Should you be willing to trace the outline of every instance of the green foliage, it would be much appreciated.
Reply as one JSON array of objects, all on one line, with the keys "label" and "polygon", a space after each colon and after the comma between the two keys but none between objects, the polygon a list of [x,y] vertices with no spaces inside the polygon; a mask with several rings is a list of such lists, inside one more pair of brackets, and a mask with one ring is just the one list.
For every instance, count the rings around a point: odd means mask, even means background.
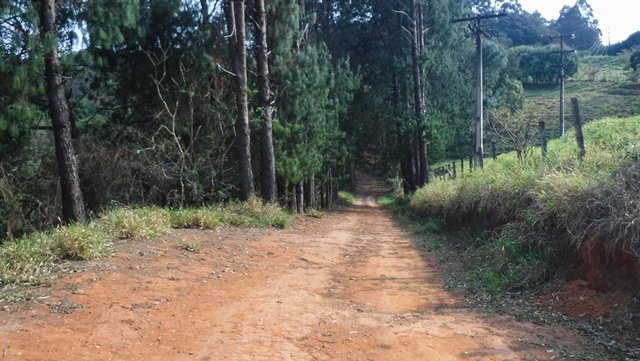
[{"label": "green foliage", "polygon": [[385,195],[380,197],[379,197],[377,201],[378,205],[382,207],[389,207],[393,206],[396,202],[396,200],[395,196],[389,195]]},{"label": "green foliage", "polygon": [[548,36],[550,33],[548,26],[548,21],[537,12],[529,13],[521,8],[519,4],[509,9],[502,8],[508,11],[508,16],[499,18],[492,21],[487,22],[488,26],[508,42],[511,46],[532,45],[544,45],[548,44],[549,40]]},{"label": "green foliage", "polygon": [[480,291],[484,291],[493,295],[516,289],[521,289],[537,285],[544,281],[549,273],[548,261],[537,249],[529,248],[522,238],[521,230],[517,228],[518,224],[508,224],[497,232],[492,240],[482,243],[469,250],[473,255],[471,259],[471,266],[466,277],[470,285]]},{"label": "green foliage", "polygon": [[[552,45],[541,47],[519,47],[513,48],[509,51],[516,56],[519,62],[517,70],[517,75],[519,79],[526,83],[541,84],[556,84],[559,80],[559,70],[558,65],[560,62],[560,55],[552,52],[559,50],[558,46]],[[572,77],[578,70],[578,59],[575,55],[565,56],[565,77]]]},{"label": "green foliage", "polygon": [[591,7],[586,0],[577,0],[574,6],[565,5],[560,12],[560,16],[556,22],[557,30],[564,38],[567,43],[578,50],[585,50],[599,44],[601,32],[598,26],[598,22],[595,18]]},{"label": "green foliage", "polygon": [[327,171],[331,171],[335,177],[344,177],[347,173],[349,147],[341,123],[352,99],[352,93],[359,84],[359,78],[351,71],[347,62],[343,61],[334,62],[326,46],[322,43],[300,42],[303,36],[298,24],[307,20],[306,14],[302,14],[296,1],[283,0],[270,3],[269,11],[271,22],[269,37],[274,40],[272,68],[271,73],[276,95],[276,104],[279,112],[274,122],[274,134],[277,159],[276,165],[278,174],[290,183],[296,183],[318,173],[323,180]]},{"label": "green foliage", "polygon": [[353,205],[355,201],[355,197],[350,192],[344,191],[339,191],[338,194],[338,199],[343,203],[349,205]]},{"label": "green foliage", "polygon": [[[44,71],[39,44],[36,37],[37,33],[38,16],[36,10],[30,1],[17,1],[6,5],[0,11],[0,51],[0,155],[0,160],[5,159],[26,144],[31,128],[42,116],[43,108],[40,104],[44,97],[44,83],[41,75]],[[5,23],[4,19],[13,19]]]}]

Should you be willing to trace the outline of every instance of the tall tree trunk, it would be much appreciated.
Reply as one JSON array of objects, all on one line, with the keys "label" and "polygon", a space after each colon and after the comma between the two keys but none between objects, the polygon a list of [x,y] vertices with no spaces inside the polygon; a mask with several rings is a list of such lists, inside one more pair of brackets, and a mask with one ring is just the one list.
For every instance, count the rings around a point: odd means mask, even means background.
[{"label": "tall tree trunk", "polygon": [[[399,115],[396,120],[396,133],[398,154],[400,155],[400,176],[402,180],[403,191],[406,196],[413,193],[413,177],[410,173],[408,167],[406,154],[407,152],[403,143],[402,131],[401,126]],[[397,74],[394,70],[393,78],[394,80],[393,84],[394,106],[398,115],[402,112],[402,99]]]},{"label": "tall tree trunk", "polygon": [[421,60],[422,40],[422,24],[421,7],[417,0],[412,0],[412,12],[414,23],[412,28],[413,32],[411,39],[412,41],[412,62],[413,72],[414,94],[414,107],[417,124],[418,150],[417,184],[419,187],[425,184],[428,177],[426,145],[425,139],[423,119],[424,113],[424,103],[422,81],[422,74],[420,60]]},{"label": "tall tree trunk", "polygon": [[312,175],[308,180],[304,182],[304,192],[305,208],[307,209],[311,209],[316,208],[315,182],[315,177]]},{"label": "tall tree trunk", "polygon": [[317,208],[316,192],[315,175],[312,175],[309,180],[309,193],[308,198],[309,198],[308,202],[310,208]]},{"label": "tall tree trunk", "polygon": [[289,210],[294,214],[297,210],[297,205],[296,188],[296,184],[290,182],[288,187],[289,189]]},{"label": "tall tree trunk", "polygon": [[318,191],[319,199],[320,205],[319,203],[320,208],[324,208],[324,184],[322,180],[320,179],[318,182]]},{"label": "tall tree trunk", "polygon": [[231,56],[235,75],[236,85],[236,97],[237,117],[235,125],[236,135],[236,144],[238,153],[240,172],[240,195],[241,199],[245,200],[251,197],[254,193],[253,174],[252,170],[250,146],[250,133],[248,111],[247,78],[246,51],[245,44],[246,36],[245,23],[244,0],[227,0],[225,4],[225,13],[227,20],[228,28],[230,35],[229,39],[231,47]]},{"label": "tall tree trunk", "polygon": [[328,193],[327,197],[328,201],[328,208],[330,209],[332,206],[334,200],[336,199],[337,195],[334,191],[334,183],[333,174],[331,168],[329,168],[328,173]]},{"label": "tall tree trunk", "polygon": [[254,0],[254,8],[255,50],[256,62],[258,70],[258,89],[262,121],[262,132],[260,140],[261,160],[260,158],[261,174],[261,183],[262,197],[266,202],[273,203],[276,199],[276,160],[273,147],[273,129],[271,116],[272,112],[271,101],[271,91],[269,81],[269,49],[267,43],[267,17],[264,6],[264,0]]},{"label": "tall tree trunk", "polygon": [[[47,49],[44,56],[46,84],[47,88],[49,113],[52,121],[55,143],[56,157],[60,181],[63,217],[64,222],[78,221],[83,222],[86,217],[82,192],[80,186],[78,164],[72,140],[72,127],[70,121],[70,115],[69,106],[65,95],[62,74],[62,70],[56,45],[52,45],[51,49]],[[42,38],[56,39],[57,35],[55,20],[55,0],[41,0],[39,12]],[[45,43],[56,44],[58,43],[45,41]]]},{"label": "tall tree trunk", "polygon": [[276,181],[275,160],[272,125],[272,110],[270,89],[268,56],[267,33],[267,24],[264,0],[254,0],[255,55],[256,59],[258,75],[259,105],[261,109],[262,124],[261,135],[261,190],[263,199],[267,202],[272,203],[276,201]]},{"label": "tall tree trunk", "polygon": [[298,213],[303,213],[304,211],[304,187],[303,185],[304,181],[299,181],[296,186],[297,198],[296,208]]}]

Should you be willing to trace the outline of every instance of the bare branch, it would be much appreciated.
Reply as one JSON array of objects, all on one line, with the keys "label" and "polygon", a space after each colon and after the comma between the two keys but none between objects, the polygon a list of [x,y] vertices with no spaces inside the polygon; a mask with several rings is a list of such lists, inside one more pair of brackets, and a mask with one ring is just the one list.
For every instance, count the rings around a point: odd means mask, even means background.
[{"label": "bare branch", "polygon": [[398,14],[405,15],[410,22],[415,26],[415,22],[414,20],[407,12],[398,10],[392,9],[393,12]]},{"label": "bare branch", "polygon": [[236,74],[226,69],[219,64],[221,63],[216,63],[217,68],[221,71],[230,75],[234,77],[236,77]]}]

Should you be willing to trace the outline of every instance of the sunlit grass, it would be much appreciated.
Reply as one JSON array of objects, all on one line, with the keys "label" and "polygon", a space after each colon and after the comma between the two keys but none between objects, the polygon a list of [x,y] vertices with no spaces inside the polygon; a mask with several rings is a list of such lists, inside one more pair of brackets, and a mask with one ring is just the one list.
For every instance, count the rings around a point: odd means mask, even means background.
[{"label": "sunlit grass", "polygon": [[[124,240],[151,240],[168,233],[173,229],[186,228],[212,229],[221,226],[256,227],[271,227],[284,228],[290,223],[290,215],[278,206],[264,203],[256,197],[244,202],[236,202],[208,207],[171,210],[157,207],[119,208],[108,211],[92,221],[85,224],[74,224],[58,228],[48,232],[37,232],[12,241],[8,241],[0,246],[0,285],[21,283],[38,284],[48,280],[58,264],[67,261],[91,260],[110,254],[113,242],[120,242]],[[200,252],[202,244],[184,240],[176,247],[191,252]]]}]

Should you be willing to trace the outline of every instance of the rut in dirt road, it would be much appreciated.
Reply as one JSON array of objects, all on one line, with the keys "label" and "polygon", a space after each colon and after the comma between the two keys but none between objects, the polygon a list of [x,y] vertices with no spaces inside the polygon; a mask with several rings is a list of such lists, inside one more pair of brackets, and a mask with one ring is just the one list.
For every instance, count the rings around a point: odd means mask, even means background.
[{"label": "rut in dirt road", "polygon": [[[434,259],[422,257],[411,245],[411,239],[386,211],[372,205],[381,187],[370,180],[360,190],[357,204],[342,211],[328,214],[321,219],[305,218],[286,231],[225,229],[214,231],[183,230],[157,242],[125,244],[117,255],[82,272],[59,280],[31,304],[7,305],[0,313],[0,346],[8,350],[3,360],[528,360],[559,359],[559,350],[549,345],[550,340],[561,340],[564,345],[575,345],[581,338],[568,331],[515,322],[512,318],[482,316],[469,307],[465,300],[444,290]],[[174,246],[183,239],[205,242],[201,253],[193,254],[179,250]],[[74,306],[64,310],[60,305]]]}]

